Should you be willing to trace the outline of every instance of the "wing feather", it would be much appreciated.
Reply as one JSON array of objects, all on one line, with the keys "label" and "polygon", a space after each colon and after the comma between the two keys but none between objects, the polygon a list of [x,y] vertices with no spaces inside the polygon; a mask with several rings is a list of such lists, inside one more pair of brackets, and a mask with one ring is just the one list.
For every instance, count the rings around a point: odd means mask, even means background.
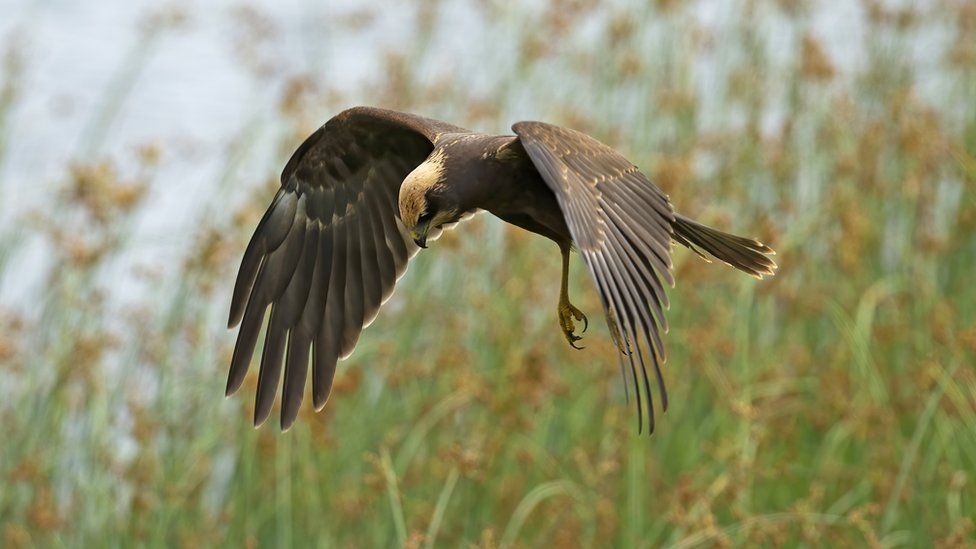
[{"label": "wing feather", "polygon": [[260,234],[261,238],[252,238],[245,252],[233,293],[229,323],[229,327],[236,326],[241,320],[260,265],[267,253],[278,248],[289,232],[294,221],[297,208],[297,198],[293,193],[289,193],[282,189],[278,191],[270,207],[259,224],[256,234]]},{"label": "wing feather", "polygon": [[229,327],[241,324],[226,386],[228,396],[240,387],[248,370],[267,311],[270,306],[255,402],[255,425],[263,423],[270,414],[283,371],[281,427],[287,430],[298,416],[304,396],[310,360],[312,365],[312,393],[315,409],[321,409],[329,398],[337,361],[351,353],[365,324],[373,319],[417,249],[398,218],[397,197],[402,179],[430,154],[441,135],[466,131],[456,126],[395,111],[361,107],[345,110],[322,126],[300,145],[282,171],[281,186],[251,238],[243,256],[231,301]]},{"label": "wing feather", "polygon": [[345,282],[347,270],[348,248],[346,233],[348,228],[346,224],[338,224],[335,228],[332,261],[332,268],[328,294],[325,320],[326,344],[329,349],[334,352],[337,358],[341,355],[342,334],[344,328],[345,306]]},{"label": "wing feather", "polygon": [[374,237],[372,233],[371,212],[368,208],[363,208],[362,214],[359,219],[359,231],[362,236],[360,243],[361,263],[363,283],[362,287],[364,294],[362,301],[363,307],[363,321],[361,325],[365,325],[371,322],[377,311],[382,298],[382,290],[378,263],[374,246]]},{"label": "wing feather", "polygon": [[372,246],[375,253],[380,292],[379,299],[379,303],[372,312],[370,320],[372,320],[378,312],[379,308],[392,293],[393,288],[396,281],[396,265],[394,259],[392,250],[387,246],[384,236],[384,228],[382,222],[375,216],[371,216],[371,230],[373,237]]},{"label": "wing feather", "polygon": [[660,366],[666,361],[666,353],[660,333],[668,328],[664,311],[669,304],[664,285],[673,285],[670,254],[673,231],[674,214],[667,196],[656,187],[631,163],[618,153],[591,137],[576,131],[538,122],[519,122],[512,127],[539,173],[555,194],[573,238],[595,282],[618,346],[622,370],[629,369],[638,411],[638,428],[642,431],[645,416],[649,432],[654,430],[654,409],[648,373],[648,361],[654,369],[663,410],[667,410],[667,397]]},{"label": "wing feather", "polygon": [[303,398],[308,366],[310,338],[304,330],[293,329],[289,332],[282,400],[280,423],[282,429],[288,429],[294,422],[298,415]]},{"label": "wing feather", "polygon": [[261,423],[266,420],[271,411],[278,385],[280,380],[287,333],[281,320],[280,308],[276,305],[272,305],[269,323],[268,334],[264,344],[256,395],[254,420],[256,424]]},{"label": "wing feather", "polygon": [[347,251],[345,256],[346,266],[344,293],[345,304],[344,308],[345,314],[341,335],[340,358],[346,357],[352,350],[356,343],[363,324],[363,310],[364,286],[361,259],[361,244],[357,219],[353,218],[346,226],[346,247]]}]

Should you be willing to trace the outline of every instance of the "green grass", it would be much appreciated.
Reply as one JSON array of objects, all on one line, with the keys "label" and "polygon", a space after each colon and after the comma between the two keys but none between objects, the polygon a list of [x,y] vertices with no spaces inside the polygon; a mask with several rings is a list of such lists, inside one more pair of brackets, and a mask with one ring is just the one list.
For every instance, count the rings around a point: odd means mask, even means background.
[{"label": "green grass", "polygon": [[[916,14],[874,13],[866,28],[868,59],[864,73],[834,70],[815,39],[797,40],[783,65],[743,13],[720,37],[699,36],[681,7],[650,7],[609,16],[595,45],[559,39],[590,13],[556,9],[537,16],[489,7],[483,23],[514,47],[511,55],[484,51],[491,87],[477,93],[392,56],[390,77],[351,101],[405,108],[480,129],[498,130],[524,115],[583,128],[620,149],[665,188],[680,211],[727,230],[760,237],[778,251],[779,274],[761,283],[677,248],[666,373],[671,404],[652,437],[637,436],[634,406],[628,408],[607,329],[593,321],[580,353],[566,346],[555,319],[560,257],[555,245],[482,216],[448,233],[414,261],[393,297],[338,371],[334,393],[324,413],[305,412],[290,432],[250,427],[255,377],[232,400],[221,397],[235,333],[223,330],[231,283],[248,236],[273,193],[274,164],[258,175],[237,173],[249,142],[246,135],[231,154],[219,184],[245,203],[235,212],[217,204],[206,209],[185,261],[134,309],[119,310],[105,300],[104,270],[134,246],[127,230],[146,207],[142,190],[153,183],[152,154],[132,179],[101,160],[68,170],[54,215],[0,238],[0,280],[16,276],[18,248],[31,236],[45,239],[54,260],[36,318],[0,309],[0,433],[0,545],[99,545],[542,546],[694,547],[719,545],[894,546],[966,545],[976,537],[976,285],[976,52],[972,9],[961,3]],[[338,105],[313,92],[283,101],[281,159]],[[951,36],[956,50],[916,71],[901,55],[925,24]],[[571,297],[594,320],[601,318],[597,294],[577,258],[571,276]],[[138,70],[127,64],[94,118],[109,121]],[[700,93],[689,66],[704,58],[717,59],[720,86]],[[756,7],[803,37],[805,14]],[[763,117],[777,103],[783,122],[764,132]],[[920,93],[921,73],[939,78],[932,96]],[[426,60],[434,39],[409,54]],[[90,130],[102,142],[112,134],[96,125]]]}]

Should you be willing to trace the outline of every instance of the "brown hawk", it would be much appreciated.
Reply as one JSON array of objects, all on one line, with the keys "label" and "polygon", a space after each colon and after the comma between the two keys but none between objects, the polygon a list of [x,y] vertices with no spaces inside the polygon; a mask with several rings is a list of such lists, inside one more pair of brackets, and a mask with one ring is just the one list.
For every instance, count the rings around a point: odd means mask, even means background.
[{"label": "brown hawk", "polygon": [[555,241],[562,254],[561,290],[557,309],[560,326],[570,345],[576,347],[575,320],[588,324],[585,315],[570,303],[567,290],[569,253],[574,248],[582,257],[597,288],[622,366],[627,366],[634,385],[640,430],[645,412],[651,432],[655,422],[647,366],[652,365],[665,410],[667,398],[660,368],[666,357],[660,333],[667,330],[665,285],[673,285],[670,252],[672,240],[705,257],[705,253],[757,278],[774,273],[773,251],[758,241],[721,232],[674,212],[668,197],[622,155],[586,134],[541,122],[514,123],[514,136],[485,135],[426,118],[377,108],[357,107],[338,114],[302,143],[282,171],[281,186],[246,248],[233,294],[228,326],[241,325],[225,391],[230,395],[241,386],[270,306],[256,395],[255,425],[268,419],[284,366],[280,427],[288,429],[298,415],[311,362],[313,404],[318,411],[327,403],[338,359],[351,354],[363,328],[371,322],[405,270],[410,258],[445,227],[480,209],[507,222]]}]

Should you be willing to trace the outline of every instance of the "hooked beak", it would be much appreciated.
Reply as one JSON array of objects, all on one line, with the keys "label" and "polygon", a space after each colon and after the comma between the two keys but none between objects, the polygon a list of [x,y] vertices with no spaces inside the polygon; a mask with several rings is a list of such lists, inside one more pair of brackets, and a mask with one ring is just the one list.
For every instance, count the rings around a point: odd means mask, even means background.
[{"label": "hooked beak", "polygon": [[429,221],[427,224],[419,225],[413,230],[411,231],[411,235],[415,243],[421,248],[427,249],[426,241],[429,230]]}]

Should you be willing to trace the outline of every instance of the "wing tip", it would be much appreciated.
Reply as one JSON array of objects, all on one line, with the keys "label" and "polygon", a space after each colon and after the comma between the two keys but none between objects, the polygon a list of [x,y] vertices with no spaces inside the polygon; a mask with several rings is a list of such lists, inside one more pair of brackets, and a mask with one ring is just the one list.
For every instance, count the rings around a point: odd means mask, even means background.
[{"label": "wing tip", "polygon": [[281,433],[287,433],[294,425],[296,421],[297,417],[297,413],[293,414],[286,414],[283,410],[280,420],[279,425]]},{"label": "wing tip", "polygon": [[324,409],[328,402],[332,393],[330,392],[323,397],[313,394],[313,407],[315,412],[318,413]]},{"label": "wing tip", "polygon": [[227,382],[225,386],[225,398],[230,398],[240,389],[243,384],[244,376],[243,375],[239,376],[229,375]]},{"label": "wing tip", "polygon": [[256,430],[258,428],[266,422],[270,415],[271,411],[271,406],[263,406],[259,404],[256,399],[255,405],[255,409],[253,419],[253,425]]},{"label": "wing tip", "polygon": [[776,251],[766,245],[758,239],[751,239],[751,241],[757,251],[767,255],[776,255]]},{"label": "wing tip", "polygon": [[240,287],[242,284],[240,276],[235,284],[228,316],[227,329],[232,329],[241,323],[246,311],[246,307],[250,297],[251,287],[248,287],[246,292]]},{"label": "wing tip", "polygon": [[239,323],[243,316],[243,314],[237,315],[232,304],[232,307],[228,318],[227,325],[228,330],[235,328]]}]

